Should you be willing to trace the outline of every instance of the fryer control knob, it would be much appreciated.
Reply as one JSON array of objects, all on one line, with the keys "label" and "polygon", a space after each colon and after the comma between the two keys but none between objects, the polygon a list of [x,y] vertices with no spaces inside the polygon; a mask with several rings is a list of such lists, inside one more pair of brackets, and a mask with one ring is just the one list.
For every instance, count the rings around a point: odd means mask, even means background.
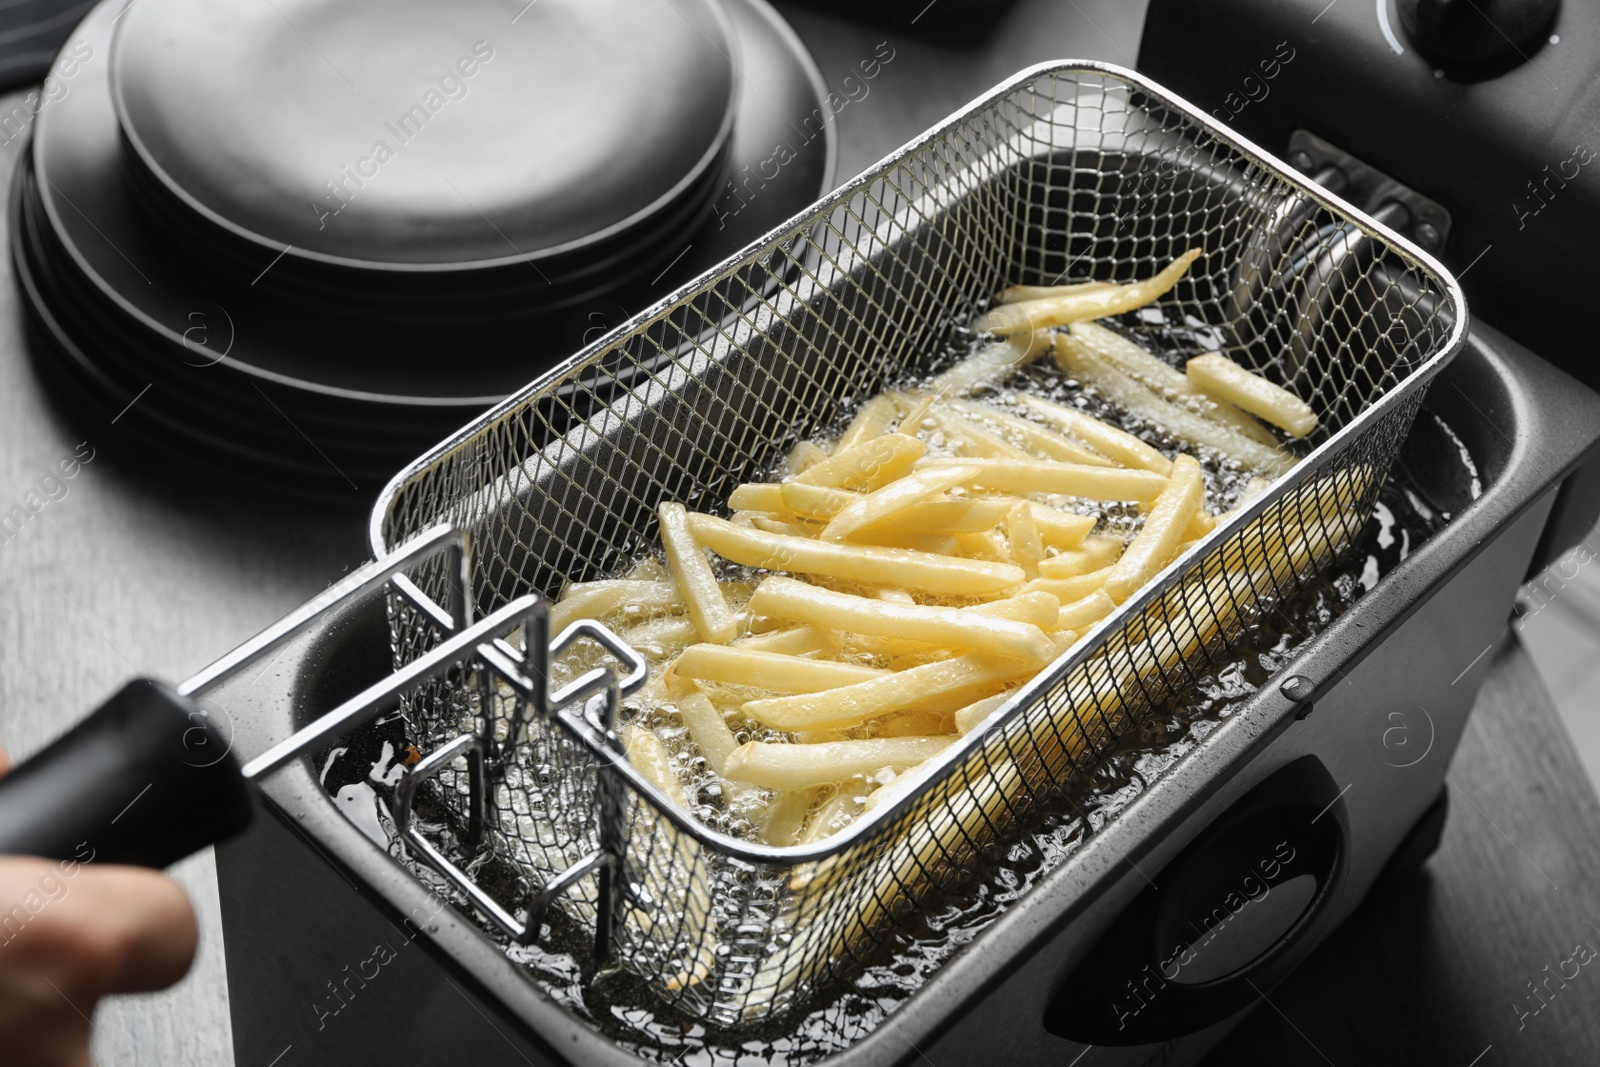
[{"label": "fryer control knob", "polygon": [[1398,14],[1403,25],[1420,50],[1440,60],[1481,61],[1500,59],[1513,50],[1526,57],[1549,27],[1559,7],[1560,0],[1397,0]]}]

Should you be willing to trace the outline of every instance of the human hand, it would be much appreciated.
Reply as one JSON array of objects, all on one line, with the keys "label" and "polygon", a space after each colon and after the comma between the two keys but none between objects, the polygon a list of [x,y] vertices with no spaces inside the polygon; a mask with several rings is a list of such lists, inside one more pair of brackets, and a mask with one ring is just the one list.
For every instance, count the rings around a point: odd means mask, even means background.
[{"label": "human hand", "polygon": [[[150,991],[172,984],[186,973],[194,953],[198,934],[194,913],[181,887],[160,872],[129,866],[92,864],[92,844],[86,844],[78,860],[56,861],[20,856],[0,856],[0,1050],[0,1060],[18,1067],[89,1067],[90,1018],[98,1000],[107,994]],[[0,774],[9,767],[0,751]]]}]

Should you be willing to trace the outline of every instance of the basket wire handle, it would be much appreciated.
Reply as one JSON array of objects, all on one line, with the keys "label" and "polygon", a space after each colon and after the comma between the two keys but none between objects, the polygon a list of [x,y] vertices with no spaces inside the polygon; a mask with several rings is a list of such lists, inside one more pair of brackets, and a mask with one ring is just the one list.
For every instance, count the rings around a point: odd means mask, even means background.
[{"label": "basket wire handle", "polygon": [[[497,637],[474,648],[480,707],[473,732],[456,736],[407,769],[397,785],[392,811],[397,835],[413,855],[427,863],[518,944],[527,945],[538,937],[546,913],[555,901],[593,872],[598,880],[593,963],[609,961],[619,932],[625,838],[623,788],[614,766],[625,757],[615,730],[622,697],[637,690],[649,677],[646,659],[608,628],[593,620],[580,620],[549,641],[548,601],[541,597],[527,597],[492,614],[472,629],[521,630],[520,649]],[[415,822],[415,803],[419,787],[459,760],[466,759],[469,820],[463,843],[470,854],[482,844],[492,793],[535,717],[548,721],[561,715],[596,756],[597,846],[531,892],[518,914],[508,911],[481,888],[470,874],[426,838]],[[595,667],[553,694],[548,691],[549,662],[582,638],[595,642],[629,669],[620,679],[612,667]],[[494,738],[493,701],[502,682],[515,693],[519,710],[504,740]]]}]

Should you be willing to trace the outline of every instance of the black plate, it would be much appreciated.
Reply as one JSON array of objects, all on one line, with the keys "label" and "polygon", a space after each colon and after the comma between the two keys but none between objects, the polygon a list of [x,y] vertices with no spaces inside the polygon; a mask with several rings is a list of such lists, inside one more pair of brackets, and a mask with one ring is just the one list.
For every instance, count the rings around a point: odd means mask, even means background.
[{"label": "black plate", "polygon": [[127,162],[152,174],[175,200],[266,253],[382,271],[465,269],[548,260],[604,244],[671,206],[720,159],[734,121],[737,91],[727,18],[711,0],[369,0],[280,0],[272,4],[217,5],[213,0],[162,0],[131,7],[118,22],[111,51],[111,89],[121,128],[134,151]]},{"label": "black plate", "polygon": [[408,314],[405,307],[383,317],[341,313],[335,302],[306,300],[291,287],[235,281],[172,251],[173,235],[148,225],[120,169],[128,149],[119,140],[106,71],[114,6],[97,8],[67,45],[92,48],[69,93],[40,116],[31,158],[39,182],[17,178],[13,216],[28,220],[13,232],[20,269],[28,270],[38,335],[52,339],[39,354],[113,415],[148,384],[152,388],[123,419],[148,421],[151,436],[183,452],[237,449],[238,457],[269,471],[282,468],[344,486],[342,470],[360,482],[379,477],[551,365],[804,207],[831,184],[834,159],[832,126],[808,143],[793,134],[826,96],[819,74],[791,31],[762,0],[730,0],[726,7],[740,44],[738,65],[761,72],[756,84],[742,77],[730,162],[733,174],[755,172],[782,141],[797,150],[776,173],[736,191],[730,184],[706,220],[674,246],[655,250],[666,265],[620,288],[608,289],[602,276],[552,311],[520,315],[515,308],[463,322]]}]

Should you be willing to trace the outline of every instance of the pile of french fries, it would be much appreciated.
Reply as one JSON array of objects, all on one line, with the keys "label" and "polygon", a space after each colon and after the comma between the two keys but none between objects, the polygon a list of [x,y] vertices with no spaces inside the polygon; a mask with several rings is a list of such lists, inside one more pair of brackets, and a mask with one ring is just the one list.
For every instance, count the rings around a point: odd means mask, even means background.
[{"label": "pile of french fries", "polygon": [[[962,735],[982,728],[1018,688],[1096,627],[1218,523],[1200,459],[1250,473],[1249,496],[1296,462],[1282,442],[1314,431],[1318,417],[1302,399],[1218,354],[1197,355],[1181,370],[1095,320],[1133,310],[1167,293],[1200,254],[1193,250],[1142,282],[1008,288],[974,328],[991,336],[974,354],[917,390],[886,392],[865,402],[836,441],[800,443],[774,480],[741,484],[730,494],[726,519],[667,502],[658,510],[663,558],[644,561],[623,578],[571,585],[551,610],[552,633],[583,617],[604,620],[652,661],[647,708],[623,734],[630,759],[675,804],[691,807],[684,776],[719,784],[726,805],[739,808],[754,836],[778,846],[819,842],[917,785],[931,761]],[[1013,384],[1021,366],[1048,353],[1066,375],[1149,438]]]}]

